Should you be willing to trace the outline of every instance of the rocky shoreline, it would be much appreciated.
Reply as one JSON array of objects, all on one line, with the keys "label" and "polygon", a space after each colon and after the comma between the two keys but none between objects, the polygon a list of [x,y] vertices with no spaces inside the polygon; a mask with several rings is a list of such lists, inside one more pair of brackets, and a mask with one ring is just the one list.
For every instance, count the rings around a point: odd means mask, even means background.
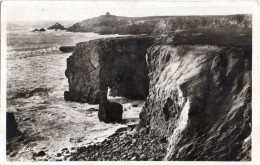
[{"label": "rocky shoreline", "polygon": [[124,129],[120,129],[114,134],[104,140],[105,141],[95,143],[90,145],[76,148],[75,147],[67,148],[63,148],[60,152],[56,154],[56,157],[51,157],[46,155],[42,151],[37,154],[35,154],[34,161],[160,161],[165,157],[167,144],[167,140],[164,138],[154,137],[150,137],[146,130],[136,131],[136,129],[132,130],[133,126],[128,126],[130,127]]},{"label": "rocky shoreline", "polygon": [[[37,161],[137,161],[181,160],[190,161],[198,160],[209,161],[251,161],[252,101],[252,30],[249,16],[227,17],[223,19],[217,17],[212,17],[203,25],[205,29],[185,30],[184,26],[179,28],[185,31],[178,32],[170,23],[183,19],[175,19],[166,23],[159,21],[160,25],[165,25],[163,29],[170,27],[170,31],[174,30],[174,33],[165,35],[147,35],[101,39],[78,43],[73,53],[67,60],[67,68],[65,72],[69,85],[69,90],[64,92],[64,100],[67,101],[94,104],[99,104],[99,112],[95,119],[109,123],[117,122],[126,125],[111,136],[107,135],[102,137],[107,137],[103,142],[89,143],[69,147],[62,145],[53,156],[43,150],[33,152],[32,160]],[[120,97],[145,101],[141,111],[134,111],[133,107],[138,105],[132,104],[131,108],[122,106],[117,103],[102,105],[109,100],[109,96]],[[96,20],[88,20],[77,24],[70,30],[74,32],[89,32]],[[183,24],[190,28],[199,26],[196,22],[194,26],[191,20],[196,20],[196,17],[190,17]],[[117,17],[109,15],[100,17],[101,21],[111,19],[112,21]],[[128,117],[123,119],[128,122],[122,123],[122,114],[128,113]],[[140,122],[136,125],[129,125],[133,119]],[[212,22],[216,23],[210,30],[207,26]],[[131,116],[134,112],[139,114],[139,118]],[[78,115],[72,116],[78,120],[82,116]],[[83,117],[84,124],[88,119]],[[85,129],[81,133],[87,134]],[[71,128],[79,133],[78,129]],[[236,18],[241,18],[240,23]],[[103,129],[104,125],[98,128]],[[199,17],[202,22],[203,17]],[[90,136],[94,135],[89,132]]]},{"label": "rocky shoreline", "polygon": [[135,131],[130,132],[124,132],[117,134],[117,135],[107,139],[101,143],[92,145],[85,147],[80,148],[75,154],[73,154],[70,160],[75,161],[79,160],[80,161],[85,161],[87,160],[92,161],[96,160],[97,161],[105,161],[103,160],[114,161],[120,160],[127,161],[139,161],[137,160],[146,161],[158,161],[163,159],[166,153],[166,140],[155,137],[151,138],[148,134],[144,133],[139,133]]}]

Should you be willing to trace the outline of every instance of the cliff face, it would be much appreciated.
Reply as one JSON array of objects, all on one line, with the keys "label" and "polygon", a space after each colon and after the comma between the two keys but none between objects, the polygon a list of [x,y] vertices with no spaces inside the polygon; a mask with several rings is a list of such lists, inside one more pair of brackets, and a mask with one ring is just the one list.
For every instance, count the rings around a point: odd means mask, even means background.
[{"label": "cliff face", "polygon": [[72,26],[68,28],[68,31],[75,32],[93,32],[103,34],[157,34],[168,33],[172,32],[176,30],[193,29],[210,28],[242,28],[246,29],[247,28],[251,28],[252,24],[252,17],[249,15],[241,15],[219,16],[174,16],[152,17],[123,17],[112,15],[103,15],[101,16],[85,20],[81,22],[77,23]]},{"label": "cliff face", "polygon": [[169,45],[156,45],[149,48],[147,54],[147,61],[149,69],[150,88],[148,97],[145,106],[140,115],[141,121],[139,125],[140,130],[145,129],[150,135],[164,137],[168,140],[168,149],[164,160],[239,160],[243,159],[248,160],[250,156],[249,151],[251,147],[251,54],[251,46],[212,46],[206,45],[202,46],[196,45],[183,45],[179,46]]},{"label": "cliff face", "polygon": [[111,87],[111,94],[115,96],[123,96],[138,99],[146,99],[146,103],[140,114],[140,122],[136,130],[142,134],[146,132],[151,140],[160,138],[167,147],[165,160],[251,160],[251,95],[252,79],[251,74],[252,62],[251,31],[237,31],[233,30],[219,31],[198,31],[194,30],[171,35],[151,37],[132,37],[96,40],[78,44],[74,53],[68,60],[68,68],[66,72],[70,87],[69,92],[65,92],[65,99],[96,103],[107,98],[107,87]]},{"label": "cliff face", "polygon": [[67,60],[67,69],[65,74],[68,78],[69,84],[69,91],[65,92],[65,100],[78,101],[92,103],[97,103],[102,100],[106,100],[108,86],[111,90],[110,96],[122,96],[135,99],[144,99],[148,96],[149,87],[148,70],[145,58],[146,50],[152,44],[153,40],[151,37],[126,37],[128,38],[105,39],[96,40],[77,44],[75,51]]}]

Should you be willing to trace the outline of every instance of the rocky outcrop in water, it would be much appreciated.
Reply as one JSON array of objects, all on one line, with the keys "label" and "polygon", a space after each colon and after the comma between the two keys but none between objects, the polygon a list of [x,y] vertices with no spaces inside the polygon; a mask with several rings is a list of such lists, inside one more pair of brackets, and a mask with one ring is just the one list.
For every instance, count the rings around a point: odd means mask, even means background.
[{"label": "rocky outcrop in water", "polygon": [[72,56],[67,59],[67,69],[65,73],[69,82],[69,90],[64,93],[65,100],[93,103],[99,103],[99,102],[107,99],[107,91],[109,86],[111,89],[110,95],[115,96],[121,96],[136,99],[144,99],[147,97],[149,90],[148,70],[145,58],[146,50],[153,42],[153,37],[121,37],[123,38],[111,39],[101,39],[77,44],[76,48]]},{"label": "rocky outcrop in water", "polygon": [[59,49],[61,52],[66,53],[74,52],[75,48],[75,46],[61,46]]},{"label": "rocky outcrop in water", "polygon": [[52,29],[57,30],[66,30],[66,28],[62,25],[59,23],[55,23],[55,24],[47,28],[47,29],[52,30]]},{"label": "rocky outcrop in water", "polygon": [[17,133],[18,129],[17,131],[18,126],[17,121],[16,123],[15,117],[13,113],[6,112],[6,119],[7,123],[6,128],[6,139],[10,139],[14,137]]},{"label": "rocky outcrop in water", "polygon": [[40,29],[35,29],[31,32],[45,32],[47,30],[43,28]]},{"label": "rocky outcrop in water", "polygon": [[126,17],[111,15],[102,15],[98,17],[91,18],[75,24],[67,29],[68,31],[75,32],[93,32],[101,34],[166,34],[176,31],[174,30],[195,29],[207,28],[205,29],[214,28],[219,28],[226,29],[233,28],[231,29],[240,28],[251,28],[252,24],[252,17],[249,15],[241,15],[219,16],[171,16],[137,17]]},{"label": "rocky outcrop in water", "polygon": [[99,104],[99,106],[98,117],[100,121],[102,121],[106,123],[116,122],[120,122],[122,121],[123,107],[121,104],[115,102],[103,101]]}]

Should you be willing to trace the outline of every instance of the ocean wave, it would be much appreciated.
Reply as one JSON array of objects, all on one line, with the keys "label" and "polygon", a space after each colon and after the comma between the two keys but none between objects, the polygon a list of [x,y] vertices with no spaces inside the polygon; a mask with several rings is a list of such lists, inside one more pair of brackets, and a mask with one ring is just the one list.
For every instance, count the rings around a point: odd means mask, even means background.
[{"label": "ocean wave", "polygon": [[7,59],[9,59],[24,58],[36,56],[40,56],[49,55],[55,53],[61,53],[58,46],[54,46],[56,47],[43,48],[39,49],[31,48],[26,48],[15,50],[15,49],[8,51]]},{"label": "ocean wave", "polygon": [[34,96],[40,96],[45,97],[49,96],[49,92],[52,90],[49,88],[44,88],[38,87],[40,88],[36,88],[31,90],[21,90],[17,92],[10,92],[6,93],[8,94],[8,100],[10,100],[20,98],[28,98]]}]

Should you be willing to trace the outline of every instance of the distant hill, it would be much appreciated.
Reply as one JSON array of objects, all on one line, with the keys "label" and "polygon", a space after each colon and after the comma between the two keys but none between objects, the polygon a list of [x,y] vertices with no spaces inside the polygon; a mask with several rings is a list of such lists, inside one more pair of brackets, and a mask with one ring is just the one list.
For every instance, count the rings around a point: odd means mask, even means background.
[{"label": "distant hill", "polygon": [[173,32],[177,30],[194,29],[207,28],[205,29],[214,28],[252,28],[252,15],[239,15],[217,16],[164,16],[142,17],[128,17],[118,16],[107,14],[97,17],[88,19],[77,23],[67,29],[68,31],[75,32],[93,32],[103,34],[156,34],[168,33]]}]

